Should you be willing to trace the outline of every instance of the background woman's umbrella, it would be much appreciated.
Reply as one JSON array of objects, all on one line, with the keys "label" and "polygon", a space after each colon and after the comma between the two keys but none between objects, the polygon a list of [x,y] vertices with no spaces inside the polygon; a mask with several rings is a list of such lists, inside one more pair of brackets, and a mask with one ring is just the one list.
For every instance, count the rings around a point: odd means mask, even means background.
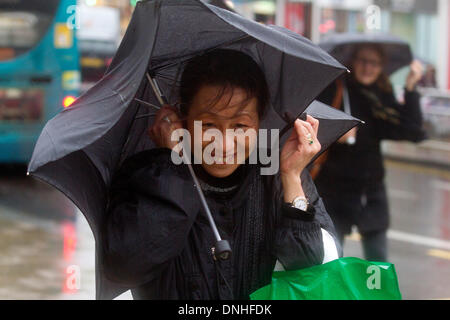
[{"label": "background woman's umbrella", "polygon": [[56,187],[74,202],[85,216],[93,231],[96,242],[96,280],[97,298],[112,298],[128,289],[110,281],[104,276],[99,233],[103,224],[109,184],[115,171],[126,158],[140,151],[154,147],[145,131],[152,123],[154,110],[152,106],[160,104],[148,80],[149,76],[155,79],[171,105],[178,102],[177,84],[185,63],[189,58],[215,48],[225,48],[239,50],[251,56],[265,73],[271,96],[271,107],[263,127],[270,128],[281,128],[286,125],[283,115],[287,112],[296,115],[301,114],[312,101],[325,87],[345,70],[337,61],[305,38],[289,36],[288,32],[264,26],[217,7],[195,0],[156,0],[138,2],[123,40],[110,66],[101,81],[74,102],[70,108],[64,110],[46,124],[37,143],[28,169],[29,173]]},{"label": "background woman's umbrella", "polygon": [[387,57],[387,65],[384,67],[388,75],[392,74],[399,69],[410,64],[413,58],[409,44],[400,38],[389,34],[381,33],[371,33],[367,34],[359,33],[340,33],[338,34],[333,34],[326,37],[319,43],[319,46],[329,53],[339,61],[348,67],[350,62],[351,57],[356,46],[362,44],[376,44],[382,47]]}]

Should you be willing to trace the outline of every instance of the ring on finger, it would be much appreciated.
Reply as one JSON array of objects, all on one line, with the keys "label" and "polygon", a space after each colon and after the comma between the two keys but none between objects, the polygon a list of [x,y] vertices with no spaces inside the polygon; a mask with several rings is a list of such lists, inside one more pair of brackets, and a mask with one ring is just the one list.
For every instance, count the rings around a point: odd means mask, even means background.
[{"label": "ring on finger", "polygon": [[311,133],[308,133],[306,136],[306,138],[308,142],[310,145],[314,143],[314,139],[313,141]]}]

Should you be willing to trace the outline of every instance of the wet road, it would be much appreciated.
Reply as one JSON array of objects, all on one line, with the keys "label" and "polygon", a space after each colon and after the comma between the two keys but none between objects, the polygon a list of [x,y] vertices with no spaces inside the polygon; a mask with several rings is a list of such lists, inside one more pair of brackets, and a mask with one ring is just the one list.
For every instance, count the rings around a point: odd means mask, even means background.
[{"label": "wet road", "polygon": [[[399,162],[387,161],[387,175],[386,180],[388,191],[391,214],[391,228],[388,233],[389,245],[389,260],[395,265],[399,280],[400,288],[404,299],[450,299],[450,171]],[[344,254],[348,256],[363,257],[359,235],[355,232],[345,241]]]},{"label": "wet road", "polygon": [[[8,168],[0,168],[0,299],[91,299],[95,298],[94,251],[94,240],[86,220],[70,202],[56,190],[42,183],[24,175],[25,168]],[[398,162],[387,161],[387,182],[391,211],[391,229],[389,233],[389,251],[390,261],[395,264],[404,299],[450,299],[450,170],[445,170]],[[358,235],[356,232],[346,239],[344,250],[346,256],[363,257]],[[119,297],[125,299],[130,298],[129,292]]]},{"label": "wet road", "polygon": [[[82,215],[74,205],[55,189],[39,181],[24,175],[25,168],[19,167],[0,167],[0,299],[93,299],[95,295],[94,239],[87,223]],[[74,276],[74,271],[79,271],[77,277]]]}]

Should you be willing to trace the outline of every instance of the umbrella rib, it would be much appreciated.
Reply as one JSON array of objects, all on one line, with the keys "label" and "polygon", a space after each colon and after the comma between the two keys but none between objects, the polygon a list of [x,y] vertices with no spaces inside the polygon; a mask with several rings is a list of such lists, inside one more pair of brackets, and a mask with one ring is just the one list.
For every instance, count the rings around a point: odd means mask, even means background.
[{"label": "umbrella rib", "polygon": [[[169,77],[171,76],[164,75],[160,73],[156,72],[154,72],[154,76],[158,76],[156,77],[167,80],[174,81],[174,78]],[[180,63],[181,65],[181,62]]]},{"label": "umbrella rib", "polygon": [[151,77],[148,71],[146,74],[147,79],[151,86],[153,90],[156,94],[157,99],[161,106],[164,106],[166,98],[165,98],[157,84]]},{"label": "umbrella rib", "polygon": [[[191,164],[190,160],[184,151],[182,157],[183,155],[184,162],[187,166],[193,180],[195,189],[196,189],[210,225],[217,242],[213,249],[213,255],[216,256],[221,257],[222,254],[226,254],[226,257],[220,259],[224,260],[228,259],[231,249],[227,241],[222,239],[216,225],[213,217],[210,211],[208,204],[201,188],[199,182]],[[164,96],[157,83],[147,72],[147,78],[151,85],[154,91],[155,95],[159,95],[159,101],[161,101],[161,105],[169,104],[168,103],[166,96]],[[220,252],[216,253],[216,249],[218,252],[220,248]],[[221,248],[218,247],[220,244]]]},{"label": "umbrella rib", "polygon": [[[180,81],[179,81],[173,77],[172,77],[155,72],[154,74],[153,74],[155,78],[157,78],[165,80],[172,82],[172,85],[170,89],[169,97],[171,97],[172,92],[174,87],[177,86]],[[181,65],[181,62],[180,63]]]},{"label": "umbrella rib", "polygon": [[134,100],[146,106],[152,107],[159,110],[161,108],[157,106],[146,101],[136,98],[134,98]]},{"label": "umbrella rib", "polygon": [[143,114],[135,117],[135,119],[137,119],[149,117],[156,116],[156,114],[152,113],[145,113],[147,114]]},{"label": "umbrella rib", "polygon": [[169,98],[171,98],[175,88],[176,84],[178,80],[179,75],[181,68],[181,62],[179,62],[177,68],[177,72],[175,76],[175,78],[172,83],[172,85],[169,92]]}]

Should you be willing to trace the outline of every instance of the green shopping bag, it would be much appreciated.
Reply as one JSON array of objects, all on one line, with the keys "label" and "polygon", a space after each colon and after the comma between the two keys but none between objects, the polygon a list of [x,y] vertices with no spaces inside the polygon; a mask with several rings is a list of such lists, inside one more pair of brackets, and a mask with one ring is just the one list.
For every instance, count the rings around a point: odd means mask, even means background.
[{"label": "green shopping bag", "polygon": [[401,294],[399,289],[397,277],[393,263],[371,262],[357,258],[351,257],[346,257],[331,261],[327,263],[299,270],[291,271],[275,271],[272,276],[272,282],[271,284],[259,289],[250,295],[251,300],[401,300]]}]

